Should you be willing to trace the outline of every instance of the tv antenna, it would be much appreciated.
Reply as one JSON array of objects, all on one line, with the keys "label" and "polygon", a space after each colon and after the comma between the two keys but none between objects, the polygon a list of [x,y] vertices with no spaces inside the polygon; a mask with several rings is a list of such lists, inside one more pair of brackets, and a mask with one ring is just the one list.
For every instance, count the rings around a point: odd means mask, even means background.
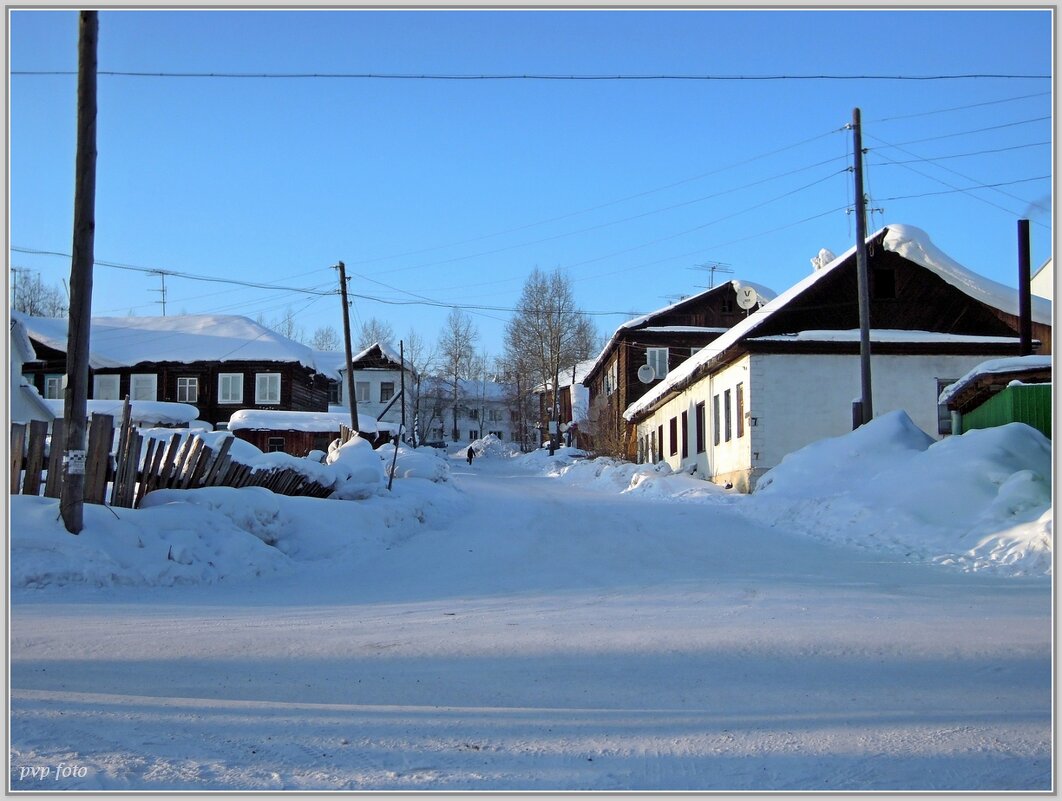
[{"label": "tv antenna", "polygon": [[167,289],[165,281],[166,273],[162,271],[152,271],[152,274],[157,274],[161,280],[161,288],[152,290],[161,294],[161,300],[154,302],[162,304],[162,316],[166,317],[166,303]]},{"label": "tv antenna", "polygon": [[729,264],[725,263],[712,261],[694,265],[693,269],[703,269],[709,272],[709,282],[708,289],[714,288],[714,277],[716,273],[727,273],[732,274],[734,271]]}]

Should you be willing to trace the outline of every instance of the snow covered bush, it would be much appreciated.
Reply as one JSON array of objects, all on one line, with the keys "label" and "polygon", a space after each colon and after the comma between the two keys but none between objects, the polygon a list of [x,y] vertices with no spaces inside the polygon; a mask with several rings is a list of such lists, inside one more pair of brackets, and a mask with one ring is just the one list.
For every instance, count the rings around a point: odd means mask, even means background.
[{"label": "snow covered bush", "polygon": [[506,458],[512,458],[520,455],[520,448],[514,443],[505,443],[495,435],[490,434],[485,437],[473,441],[471,445],[477,457]]}]

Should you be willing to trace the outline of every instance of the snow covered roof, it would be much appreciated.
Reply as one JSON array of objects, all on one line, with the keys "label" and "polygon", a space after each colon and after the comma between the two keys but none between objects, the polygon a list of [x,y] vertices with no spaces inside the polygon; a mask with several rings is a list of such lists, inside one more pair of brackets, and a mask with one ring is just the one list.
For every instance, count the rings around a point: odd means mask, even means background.
[{"label": "snow covered roof", "polygon": [[[295,362],[316,370],[313,350],[285,337],[245,317],[230,315],[178,315],[163,317],[100,317],[91,319],[89,367],[96,370],[131,366],[144,362],[173,362],[188,363],[202,361],[220,362],[251,361]],[[24,324],[30,337],[49,347],[66,352],[68,319],[31,317],[13,312],[12,316]]]},{"label": "snow covered roof", "polygon": [[17,356],[21,363],[37,361],[37,356],[30,340],[24,323],[20,320],[12,318],[10,324],[10,341],[12,348],[12,357]]},{"label": "snow covered roof", "polygon": [[946,404],[968,386],[982,378],[993,375],[1004,375],[1016,377],[1052,369],[1052,357],[1048,355],[1030,355],[1028,356],[1010,357],[988,360],[977,365],[956,381],[944,388],[938,399],[938,404]]},{"label": "snow covered roof", "polygon": [[[324,351],[314,350],[313,355],[317,371],[334,380],[340,380],[341,376],[346,370],[346,353],[339,351]],[[351,359],[354,364],[355,372],[366,368],[358,365],[358,362],[369,357],[377,347],[382,358],[394,363],[396,370],[402,363],[402,355],[387,344],[375,343],[374,344],[352,355]],[[414,373],[411,365],[406,359],[405,368],[407,372]]]},{"label": "snow covered roof", "polygon": [[[344,426],[349,427],[351,420],[350,413],[242,409],[235,411],[231,416],[227,426],[230,431],[255,429],[278,431],[282,430],[308,432],[337,432]],[[379,427],[374,417],[358,413],[359,429],[364,432],[376,432]]]},{"label": "snow covered roof", "polygon": [[[885,248],[927,269],[949,284],[976,300],[1008,313],[1017,315],[1017,291],[970,271],[953,260],[935,246],[923,230],[907,225],[889,225],[868,236],[866,242],[871,242],[884,233],[883,244]],[[734,326],[709,345],[675,368],[659,383],[629,407],[623,414],[627,420],[652,407],[657,401],[694,374],[697,369],[742,339],[749,336],[773,315],[853,257],[856,249],[855,245],[826,265],[810,274]],[[1052,321],[1052,303],[1033,295],[1031,309],[1033,321],[1050,325]]]},{"label": "snow covered roof", "polygon": [[638,328],[652,332],[713,333],[730,330],[726,328],[719,329],[693,326],[669,326],[647,327],[646,323],[679,307],[704,298],[728,285],[733,286],[735,290],[745,287],[754,288],[763,305],[777,297],[775,291],[763,285],[751,281],[735,279],[678,301],[649,313],[632,319],[618,326],[601,351],[591,363],[584,376],[594,371],[605,358],[620,335],[623,331]]},{"label": "snow covered roof", "polygon": [[[976,274],[954,261],[935,246],[925,232],[912,226],[900,225],[889,225],[883,243],[886,249],[928,269],[946,282],[973,298],[1009,314],[1018,316],[1018,294],[1017,290]],[[1033,295],[1031,307],[1032,321],[1048,325],[1052,324],[1052,303],[1047,300]]]},{"label": "snow covered roof", "polygon": [[[175,426],[188,424],[196,420],[199,413],[196,406],[182,403],[158,401],[132,400],[129,418],[134,425],[164,425]],[[122,419],[124,400],[105,400],[89,399],[87,403],[87,414],[111,415],[116,423]],[[65,402],[61,399],[49,399],[44,401],[56,417],[64,417]]]},{"label": "snow covered roof", "polygon": [[[870,329],[870,342],[888,343],[942,343],[1017,344],[1019,340],[1018,336],[1008,337],[952,334],[926,331],[895,329]],[[832,342],[854,342],[860,340],[860,332],[857,328],[846,330],[811,330],[788,334],[757,337],[755,341]]]}]

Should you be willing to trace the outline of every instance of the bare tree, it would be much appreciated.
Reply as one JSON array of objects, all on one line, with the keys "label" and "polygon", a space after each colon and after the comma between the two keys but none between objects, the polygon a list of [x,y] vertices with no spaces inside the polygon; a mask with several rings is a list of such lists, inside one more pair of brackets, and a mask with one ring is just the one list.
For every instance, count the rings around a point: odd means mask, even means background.
[{"label": "bare tree", "polygon": [[327,325],[315,329],[310,345],[314,349],[320,351],[340,351],[343,347],[342,341],[336,329],[332,325]]},{"label": "bare tree", "polygon": [[291,340],[302,343],[305,338],[305,333],[303,328],[297,323],[295,314],[289,306],[281,317],[265,322],[263,314],[259,313],[256,319],[257,323]]},{"label": "bare tree", "polygon": [[[578,361],[589,358],[596,352],[597,333],[588,317],[576,307],[570,281],[559,269],[548,274],[535,267],[527,278],[514,314],[506,326],[505,347],[509,363],[531,371],[527,377],[551,392],[552,402],[548,420],[540,420],[544,427],[551,421],[559,424],[559,378],[562,370]],[[551,449],[556,446],[558,431],[554,430],[551,440]]]},{"label": "bare tree", "polygon": [[57,318],[66,316],[68,309],[65,289],[55,286],[45,286],[39,273],[34,272],[30,277],[18,277],[29,275],[29,271],[21,268],[12,268],[15,279],[12,289],[12,310],[36,317]]},{"label": "bare tree", "polygon": [[459,437],[457,424],[458,404],[460,397],[460,379],[469,377],[475,346],[479,338],[479,332],[470,317],[456,306],[451,310],[440,334],[438,347],[441,367],[449,385],[453,406],[452,439],[456,441]]},{"label": "bare tree", "polygon": [[390,324],[374,317],[362,323],[358,337],[357,347],[362,350],[377,343],[391,345],[396,339],[394,330]]},{"label": "bare tree", "polygon": [[434,350],[430,349],[424,339],[415,331],[411,329],[407,334],[403,344],[407,365],[412,369],[414,376],[410,386],[406,387],[409,400],[409,408],[412,409],[414,441],[418,446],[423,439],[425,426],[429,421],[423,420],[421,407],[422,393],[426,381],[435,364],[436,354]]}]

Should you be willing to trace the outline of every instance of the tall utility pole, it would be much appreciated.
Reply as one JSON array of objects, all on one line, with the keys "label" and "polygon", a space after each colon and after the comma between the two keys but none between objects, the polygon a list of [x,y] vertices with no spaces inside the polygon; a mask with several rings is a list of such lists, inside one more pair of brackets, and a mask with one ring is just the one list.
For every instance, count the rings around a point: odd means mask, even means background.
[{"label": "tall utility pole", "polygon": [[359,430],[359,423],[353,371],[351,337],[350,333],[349,310],[347,294],[347,280],[344,262],[340,261],[334,267],[339,273],[340,287],[342,302],[345,347],[347,374],[347,389],[351,414],[351,428],[356,434]]},{"label": "tall utility pole", "polygon": [[868,270],[866,248],[866,204],[863,185],[863,157],[861,135],[860,108],[853,109],[853,120],[851,125],[853,133],[856,233],[857,284],[860,333],[861,412],[863,424],[869,423],[873,416],[870,353],[870,312]]},{"label": "tall utility pole", "polygon": [[81,11],[79,27],[79,57],[77,99],[77,131],[73,236],[70,288],[71,295],[67,350],[67,384],[64,395],[66,436],[63,481],[61,493],[61,515],[68,533],[79,534],[83,527],[89,347],[95,219],[98,11]]}]

